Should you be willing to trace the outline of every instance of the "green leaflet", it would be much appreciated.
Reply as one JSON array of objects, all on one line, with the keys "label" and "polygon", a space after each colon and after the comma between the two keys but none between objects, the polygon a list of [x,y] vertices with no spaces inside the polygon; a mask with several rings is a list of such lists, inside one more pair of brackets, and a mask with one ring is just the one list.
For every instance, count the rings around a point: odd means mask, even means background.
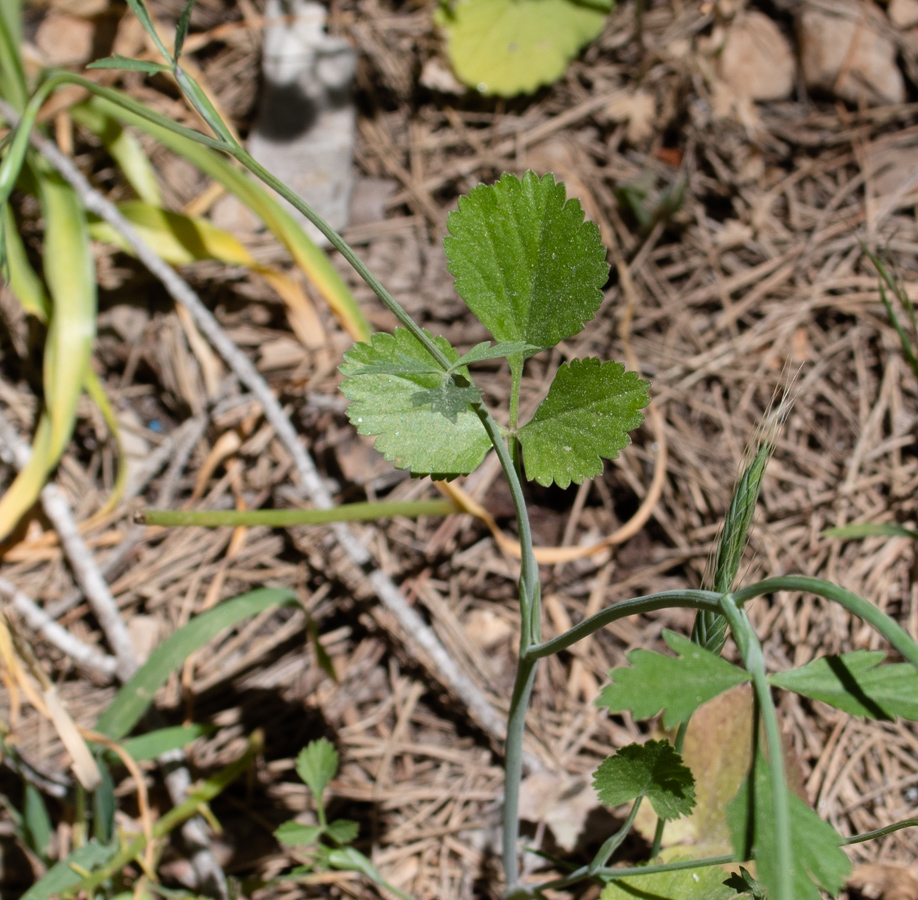
[{"label": "green leaflet", "polygon": [[727,690],[751,679],[749,674],[686,638],[670,631],[664,631],[663,635],[669,647],[678,655],[674,657],[660,653],[638,649],[626,655],[631,667],[619,667],[610,671],[609,676],[613,683],[604,688],[595,704],[615,713],[630,709],[635,719],[648,719],[664,709],[664,728],[673,728],[688,720],[698,707]]},{"label": "green leaflet", "polygon": [[337,751],[331,743],[325,738],[320,738],[309,743],[305,748],[301,750],[297,758],[296,769],[299,776],[308,787],[317,803],[321,803],[322,795],[328,784],[337,772],[339,760]]},{"label": "green leaflet", "polygon": [[550,347],[582,330],[584,322],[592,318],[602,303],[602,289],[610,272],[597,225],[584,221],[583,209],[577,199],[566,200],[565,187],[548,174],[541,178],[529,171],[521,179],[507,173],[493,186],[480,185],[459,201],[458,208],[448,218],[449,235],[443,241],[458,293],[499,342],[523,341],[538,348]]},{"label": "green leaflet", "polygon": [[609,807],[615,807],[641,796],[646,796],[659,817],[668,820],[689,814],[695,805],[694,779],[690,770],[683,764],[680,756],[668,741],[649,741],[644,744],[632,744],[622,748],[602,762],[595,773],[593,785],[601,802]]},{"label": "green leaflet", "polygon": [[[369,343],[358,342],[345,355],[345,361],[338,369],[345,378],[340,389],[352,402],[348,409],[349,419],[361,434],[378,436],[377,447],[396,467],[410,469],[413,475],[437,474],[447,478],[470,473],[479,465],[490,445],[488,435],[477,416],[468,407],[469,402],[478,399],[477,390],[467,384],[457,384],[455,380],[465,381],[468,373],[462,369],[454,376],[432,371],[411,371],[413,361],[430,369],[436,366],[424,347],[405,329],[398,328],[392,334],[374,333]],[[443,337],[437,337],[436,343],[452,363],[458,360],[458,354]]]},{"label": "green leaflet", "polygon": [[909,663],[880,665],[886,655],[883,651],[858,650],[844,655],[819,658],[799,668],[769,676],[769,682],[773,685],[827,703],[850,714],[879,719],[891,719],[899,716],[911,720],[918,720],[918,671]]},{"label": "green leaflet", "polygon": [[700,868],[679,870],[618,879],[607,883],[600,896],[600,900],[632,900],[632,898],[652,898],[652,900],[729,900],[737,895],[735,890],[724,883],[727,876],[720,866],[709,866]]},{"label": "green leaflet", "polygon": [[[793,860],[793,895],[796,900],[820,900],[820,888],[834,896],[838,895],[850,870],[850,862],[841,848],[842,838],[829,824],[825,822],[802,800],[793,793],[788,792]],[[774,822],[771,770],[761,751],[757,751],[752,772],[727,810],[735,851],[740,858],[747,859],[753,854],[756,862],[756,876],[771,897],[778,882],[777,861],[777,845]],[[750,819],[750,790],[752,794],[752,816]]]},{"label": "green leaflet", "polygon": [[630,441],[629,433],[643,422],[641,410],[649,401],[647,393],[649,385],[633,372],[626,372],[621,364],[588,358],[560,366],[548,394],[527,424],[519,429],[518,437],[522,446],[527,477],[546,487],[553,482],[565,489],[572,482],[579,484],[585,479],[602,473],[602,459],[613,459]]},{"label": "green leaflet", "polygon": [[449,4],[443,3],[435,16],[436,24],[446,30],[450,62],[458,78],[483,94],[507,96],[531,92],[558,79],[564,72],[568,63],[582,47],[600,34],[612,5],[611,0],[597,0],[591,3],[566,0],[458,0]]}]

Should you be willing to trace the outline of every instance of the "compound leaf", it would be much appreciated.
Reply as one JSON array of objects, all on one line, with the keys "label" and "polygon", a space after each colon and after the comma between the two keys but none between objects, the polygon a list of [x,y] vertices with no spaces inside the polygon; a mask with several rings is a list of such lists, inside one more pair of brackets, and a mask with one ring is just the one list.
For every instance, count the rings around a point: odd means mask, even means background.
[{"label": "compound leaf", "polygon": [[485,95],[511,96],[535,91],[538,87],[553,82],[563,74],[568,63],[582,47],[600,34],[612,5],[611,0],[598,0],[592,3],[580,3],[569,0],[459,0],[449,5],[443,4],[435,17],[437,24],[446,30],[450,62],[458,78]]},{"label": "compound leaf", "polygon": [[583,209],[577,199],[566,200],[565,187],[548,174],[541,178],[529,171],[521,179],[506,173],[495,185],[480,185],[458,201],[458,210],[450,213],[444,246],[459,295],[499,342],[525,342],[538,348],[548,348],[582,330],[584,322],[593,318],[602,301],[602,289],[610,272],[597,226],[584,220]]},{"label": "compound leaf", "polygon": [[698,707],[731,688],[750,680],[750,675],[683,636],[670,631],[663,631],[664,640],[677,656],[639,649],[630,652],[627,656],[630,666],[611,669],[609,676],[613,683],[605,687],[595,704],[615,713],[629,709],[636,720],[649,718],[664,710],[664,727],[670,729],[687,721]]},{"label": "compound leaf", "polygon": [[[825,822],[802,800],[792,792],[788,792],[793,863],[793,895],[796,900],[820,900],[819,887],[833,896],[838,895],[850,870],[850,862],[841,848],[842,838],[829,824]],[[735,851],[740,858],[747,859],[754,855],[756,863],[756,878],[765,886],[768,896],[773,896],[779,881],[777,869],[777,843],[772,798],[771,769],[761,752],[757,750],[752,772],[728,808],[728,817]]]},{"label": "compound leaf", "polygon": [[553,481],[562,488],[602,473],[602,458],[613,459],[630,440],[629,433],[644,421],[640,409],[648,403],[648,384],[632,372],[626,372],[621,364],[589,358],[560,366],[547,395],[530,421],[518,431],[518,437],[523,448],[526,477],[548,487]]},{"label": "compound leaf", "polygon": [[[450,477],[471,472],[478,466],[490,445],[488,435],[476,415],[468,409],[467,402],[478,398],[443,372],[411,371],[411,363],[430,367],[433,362],[424,347],[405,329],[398,328],[391,335],[379,333],[373,335],[369,343],[357,343],[345,355],[345,361],[339,369],[345,377],[341,390],[352,402],[348,409],[349,419],[361,434],[378,436],[377,449],[399,468],[407,468],[415,475],[439,474]],[[443,337],[435,341],[451,363],[458,361],[458,354]],[[468,373],[460,370],[458,377],[465,378]]]},{"label": "compound leaf", "polygon": [[909,663],[878,665],[886,657],[883,651],[860,650],[838,656],[818,658],[799,668],[769,676],[770,684],[827,703],[850,714],[879,719],[891,719],[899,716],[911,720],[918,720],[918,671]]},{"label": "compound leaf", "polygon": [[339,760],[337,750],[326,738],[320,738],[309,743],[298,755],[296,765],[297,773],[313,795],[317,803],[321,803],[321,797],[328,784],[337,772]]},{"label": "compound leaf", "polygon": [[[729,900],[736,895],[736,891],[725,884],[725,871],[717,865],[697,868],[678,870],[625,878],[617,878],[606,885],[600,896],[600,900],[632,900],[632,898],[651,898],[651,900]],[[668,860],[673,863],[679,860]]]},{"label": "compound leaf", "polygon": [[680,756],[668,741],[650,741],[644,744],[632,744],[624,747],[601,763],[594,776],[593,785],[601,802],[611,807],[615,807],[641,796],[647,796],[659,818],[670,820],[689,814],[694,806],[694,779],[690,770],[684,765]]}]

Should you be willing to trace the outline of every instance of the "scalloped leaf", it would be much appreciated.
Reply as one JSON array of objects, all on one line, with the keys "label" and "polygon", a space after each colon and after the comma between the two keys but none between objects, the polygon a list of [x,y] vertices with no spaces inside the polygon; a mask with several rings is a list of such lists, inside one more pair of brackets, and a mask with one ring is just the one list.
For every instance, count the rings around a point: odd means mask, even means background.
[{"label": "scalloped leaf", "polygon": [[613,459],[630,441],[629,433],[643,422],[642,408],[648,403],[648,383],[618,363],[589,358],[560,366],[547,395],[530,421],[518,431],[518,437],[523,449],[526,477],[548,487],[553,481],[562,488],[600,474],[603,466],[602,459]]},{"label": "scalloped leaf", "polygon": [[662,635],[676,656],[638,649],[626,654],[630,667],[618,667],[610,671],[609,676],[613,683],[605,687],[595,703],[613,713],[630,710],[636,720],[649,718],[664,710],[664,728],[671,729],[688,720],[698,707],[731,688],[750,680],[749,674],[679,634],[665,630]]},{"label": "scalloped leaf", "polygon": [[[461,369],[454,377],[442,372],[411,371],[413,360],[420,368],[433,363],[426,350],[406,329],[398,328],[392,334],[374,333],[369,343],[358,342],[345,355],[345,361],[338,369],[345,378],[340,390],[352,401],[347,415],[360,434],[377,436],[376,448],[398,468],[410,469],[413,475],[435,475],[450,478],[473,471],[481,462],[490,445],[490,440],[478,417],[468,409],[468,403],[478,398],[477,388],[456,382],[465,380],[469,373]],[[458,360],[458,354],[443,337],[434,340],[452,364]]]},{"label": "scalloped leaf", "polygon": [[594,775],[593,785],[601,802],[612,808],[645,795],[660,818],[668,820],[689,814],[695,805],[694,779],[690,770],[684,765],[680,756],[669,742],[652,740],[642,744],[633,744],[623,747],[602,762]]},{"label": "scalloped leaf", "polygon": [[610,272],[597,225],[584,221],[583,209],[577,199],[566,200],[565,187],[549,173],[540,179],[534,172],[526,172],[522,179],[507,173],[494,185],[480,185],[458,201],[458,209],[447,218],[450,235],[443,240],[450,271],[456,278],[455,287],[468,306],[499,342],[525,342],[537,348],[548,348],[582,330],[584,323],[593,318],[602,301],[602,289]]},{"label": "scalloped leaf", "polygon": [[560,78],[569,62],[582,48],[600,34],[613,4],[608,0],[586,3],[567,0],[458,0],[450,4],[443,4],[435,15],[435,22],[446,31],[450,61],[457,78],[486,95],[513,96],[520,93],[529,93]]},{"label": "scalloped leaf", "polygon": [[[655,900],[729,900],[736,897],[736,891],[725,883],[726,874],[720,866],[710,866],[615,879],[605,886],[599,900],[632,900],[636,898],[651,898]],[[667,861],[675,862],[680,860],[673,859]]]}]

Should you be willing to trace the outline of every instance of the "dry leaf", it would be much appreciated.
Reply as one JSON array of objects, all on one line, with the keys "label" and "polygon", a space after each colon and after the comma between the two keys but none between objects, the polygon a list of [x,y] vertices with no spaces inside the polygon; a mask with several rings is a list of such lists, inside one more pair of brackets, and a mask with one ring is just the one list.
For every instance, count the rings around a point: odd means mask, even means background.
[{"label": "dry leaf", "polygon": [[591,785],[581,778],[564,777],[548,772],[538,772],[524,779],[521,785],[519,812],[520,818],[537,823],[544,822],[551,830],[559,846],[569,852],[574,850],[589,813],[600,805]]},{"label": "dry leaf", "polygon": [[861,895],[869,900],[916,900],[918,896],[918,882],[906,868],[889,864],[878,863],[856,866],[848,881],[848,886],[857,890]]}]

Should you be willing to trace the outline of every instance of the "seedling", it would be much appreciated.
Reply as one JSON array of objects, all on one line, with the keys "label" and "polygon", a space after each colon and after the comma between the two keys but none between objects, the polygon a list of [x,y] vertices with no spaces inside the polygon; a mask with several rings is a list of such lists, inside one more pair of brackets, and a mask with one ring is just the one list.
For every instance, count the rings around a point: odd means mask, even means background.
[{"label": "seedling", "polygon": [[[234,156],[318,226],[396,317],[401,327],[353,345],[340,368],[351,421],[360,432],[377,436],[377,446],[393,464],[414,474],[450,479],[472,472],[492,448],[498,457],[515,506],[521,550],[519,660],[506,728],[503,857],[506,897],[523,900],[591,880],[603,883],[602,900],[638,895],[687,900],[707,900],[745,894],[777,900],[818,900],[820,889],[838,895],[850,866],[841,847],[917,823],[910,819],[867,834],[843,838],[787,788],[773,687],[819,699],[857,716],[918,718],[918,646],[888,615],[845,589],[815,578],[786,576],[741,587],[734,585],[772,441],[763,440],[743,473],[728,511],[710,585],[704,590],[674,590],[618,602],[551,640],[542,641],[539,577],[523,488],[523,478],[564,487],[597,475],[628,443],[648,401],[648,384],[619,364],[590,358],[562,362],[544,399],[528,422],[519,423],[520,387],[526,360],[577,334],[598,310],[608,270],[599,233],[551,175],[504,175],[495,185],[476,187],[449,218],[445,248],[458,293],[494,338],[462,354],[443,339],[420,328],[372,275],[341,237],[293,192],[266,172],[239,146],[199,88],[181,68],[178,55],[188,28],[188,10],[180,20],[172,56],[154,33],[142,0],[129,1],[167,60],[165,67],[121,59],[110,63],[149,72],[167,68],[215,136],[199,134],[148,112],[88,81],[79,83],[171,132]],[[638,650],[629,656],[630,666],[615,669],[599,705],[646,719],[663,711],[665,725],[679,728],[674,741],[657,740],[625,747],[601,764],[594,778],[600,801],[612,806],[631,804],[620,830],[606,841],[589,864],[542,883],[520,881],[518,813],[526,710],[539,660],[565,649],[617,619],[677,607],[698,611],[691,639],[667,632],[665,638],[674,655]],[[703,703],[744,682],[751,684],[754,701],[749,769],[735,797],[725,804],[732,852],[702,859],[657,859],[666,823],[693,811],[698,786],[680,754],[688,721]],[[780,591],[808,592],[838,604],[876,629],[907,662],[882,665],[881,654],[860,652],[814,660],[805,667],[768,676],[762,649],[744,607],[750,601]],[[300,773],[315,798],[318,826],[287,826],[278,836],[310,847],[311,865],[346,863],[382,884],[351,847],[354,825],[326,821],[321,797],[338,764],[331,746],[318,742],[301,754]],[[144,684],[129,682],[97,727],[111,736],[125,737],[152,696],[148,682],[162,683],[182,646],[169,639],[144,668]],[[646,799],[659,820],[648,865],[627,868],[610,865]],[[507,359],[511,380],[509,403],[500,425],[486,405],[471,370],[484,359]],[[21,145],[47,90],[31,100],[7,153]],[[89,891],[111,874],[111,862],[78,883]],[[727,638],[733,639],[743,666],[734,666],[719,656]],[[185,626],[183,633],[230,605],[243,610],[238,597]],[[755,874],[742,867],[728,876],[723,865],[755,861]],[[256,604],[277,602],[279,597],[261,595]]]}]

